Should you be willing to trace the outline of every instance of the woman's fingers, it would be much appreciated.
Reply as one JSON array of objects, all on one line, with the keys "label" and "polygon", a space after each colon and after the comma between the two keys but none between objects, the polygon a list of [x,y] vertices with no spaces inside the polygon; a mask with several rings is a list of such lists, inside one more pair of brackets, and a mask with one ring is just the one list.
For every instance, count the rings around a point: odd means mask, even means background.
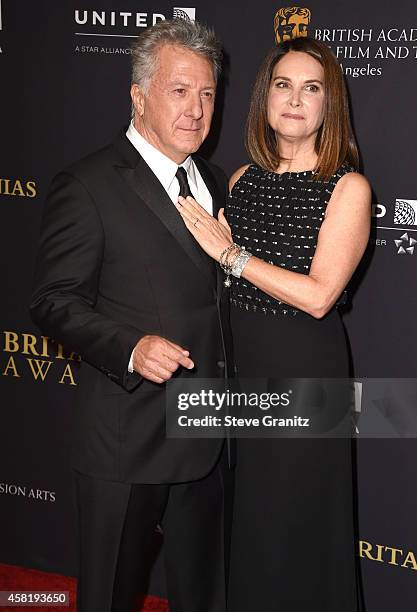
[{"label": "woman's fingers", "polygon": [[224,212],[224,208],[221,208],[218,215],[218,221],[219,223],[222,227],[223,231],[225,231],[228,238],[232,241],[232,236],[231,229],[225,217]]},{"label": "woman's fingers", "polygon": [[188,207],[184,206],[179,203],[175,203],[175,205],[177,209],[185,221],[186,220],[190,221],[194,221],[197,217],[196,213],[191,211]]},{"label": "woman's fingers", "polygon": [[183,208],[184,208],[188,211],[193,213],[195,217],[200,218],[212,216],[207,213],[207,212],[195,199],[190,196],[186,198],[179,196],[178,200]]},{"label": "woman's fingers", "polygon": [[224,208],[221,208],[219,211],[218,216],[218,220],[225,228],[230,229],[230,227],[225,217],[224,212]]},{"label": "woman's fingers", "polygon": [[219,220],[210,215],[191,198],[179,198],[179,201],[175,205],[181,216],[187,228],[207,254],[218,262],[221,253],[232,241],[230,229],[225,218],[222,223],[219,216]]}]

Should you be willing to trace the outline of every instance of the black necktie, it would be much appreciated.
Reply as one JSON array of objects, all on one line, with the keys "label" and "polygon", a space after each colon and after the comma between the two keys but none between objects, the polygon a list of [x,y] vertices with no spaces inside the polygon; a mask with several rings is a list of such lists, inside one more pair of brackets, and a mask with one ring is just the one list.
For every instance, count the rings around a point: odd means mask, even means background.
[{"label": "black necktie", "polygon": [[[187,174],[186,170],[182,167],[178,167],[176,174],[179,183],[180,189],[179,195],[185,198],[188,196],[194,197],[190,189],[188,181]],[[216,274],[216,268],[213,260],[206,255],[202,250],[201,252],[202,256],[208,268],[209,273],[212,275],[214,285],[216,286],[217,279]]]},{"label": "black necktie", "polygon": [[176,177],[178,180],[180,188],[179,196],[181,196],[185,198],[188,196],[192,196],[193,198],[193,195],[190,189],[187,177],[187,173],[185,169],[182,167],[178,167],[176,174]]}]

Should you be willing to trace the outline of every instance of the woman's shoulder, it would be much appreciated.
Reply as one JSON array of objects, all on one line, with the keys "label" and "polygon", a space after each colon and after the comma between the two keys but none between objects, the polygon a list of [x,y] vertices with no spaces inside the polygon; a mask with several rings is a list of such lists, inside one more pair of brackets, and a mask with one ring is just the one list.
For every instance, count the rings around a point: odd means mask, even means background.
[{"label": "woman's shoulder", "polygon": [[235,184],[245,173],[249,168],[254,166],[254,164],[250,164],[250,163],[242,166],[237,169],[231,176],[229,180],[229,191],[231,192]]},{"label": "woman's shoulder", "polygon": [[370,205],[372,194],[370,185],[366,177],[347,164],[343,164],[333,177],[333,189],[330,190],[331,196],[327,210],[342,210],[346,205],[352,214],[353,209],[368,209]]},{"label": "woman's shoulder", "polygon": [[343,163],[334,174],[333,179],[335,186],[340,193],[343,190],[369,192],[371,188],[368,179],[348,163]]}]

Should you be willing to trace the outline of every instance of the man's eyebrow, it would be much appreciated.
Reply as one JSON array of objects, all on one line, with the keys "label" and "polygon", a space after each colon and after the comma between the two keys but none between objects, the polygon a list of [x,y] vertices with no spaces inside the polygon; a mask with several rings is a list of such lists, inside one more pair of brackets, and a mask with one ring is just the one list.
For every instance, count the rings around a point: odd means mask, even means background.
[{"label": "man's eyebrow", "polygon": [[169,85],[174,86],[189,87],[190,85],[190,83],[188,83],[178,80],[171,80],[173,81],[169,81]]},{"label": "man's eyebrow", "polygon": [[[177,81],[175,80],[168,82],[169,87],[176,87],[189,88],[193,86],[188,82],[186,82],[179,80]],[[216,90],[216,86],[212,84],[206,84],[199,89],[202,90],[210,90],[214,91]]]}]

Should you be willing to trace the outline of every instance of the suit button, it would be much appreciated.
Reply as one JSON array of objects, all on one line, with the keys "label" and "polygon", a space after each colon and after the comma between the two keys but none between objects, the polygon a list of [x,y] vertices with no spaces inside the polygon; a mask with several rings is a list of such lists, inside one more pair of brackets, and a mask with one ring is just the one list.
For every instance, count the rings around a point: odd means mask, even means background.
[{"label": "suit button", "polygon": [[220,359],[217,363],[217,365],[219,368],[224,369],[225,365],[225,361],[221,360]]}]

